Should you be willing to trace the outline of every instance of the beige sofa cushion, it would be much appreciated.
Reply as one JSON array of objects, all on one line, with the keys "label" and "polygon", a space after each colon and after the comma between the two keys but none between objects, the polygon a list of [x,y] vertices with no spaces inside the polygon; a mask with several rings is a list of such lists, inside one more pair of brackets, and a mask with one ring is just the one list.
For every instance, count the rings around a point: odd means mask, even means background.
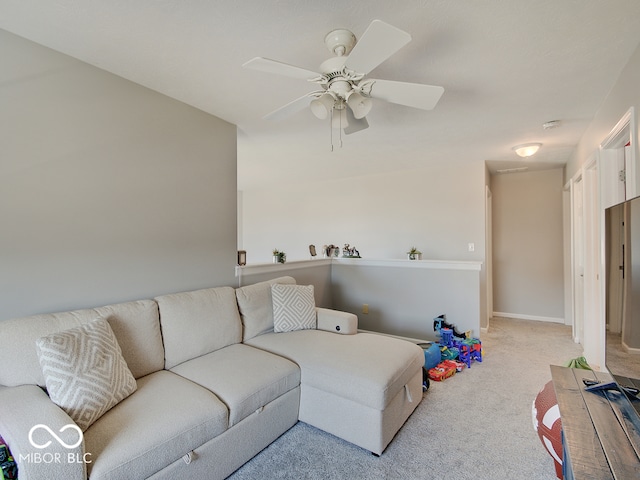
[{"label": "beige sofa cushion", "polygon": [[343,335],[317,330],[301,330],[296,332],[266,334],[251,339],[248,344],[283,356],[297,363],[301,369],[301,385],[308,385],[378,410],[384,410],[393,397],[420,371],[424,363],[424,354],[421,348],[416,345],[406,341],[382,335],[360,333],[353,335]]},{"label": "beige sofa cushion", "polygon": [[294,277],[286,276],[238,288],[236,290],[237,303],[242,320],[243,328],[243,341],[268,332],[273,332],[274,327],[271,288],[271,284],[296,284]]},{"label": "beige sofa cushion", "polygon": [[106,412],[136,390],[136,382],[124,360],[115,335],[105,319],[98,319],[86,324],[40,338],[36,341],[38,355],[45,379],[48,393],[52,401],[66,412],[83,432]]},{"label": "beige sofa cushion", "polygon": [[215,393],[229,407],[229,427],[233,426],[254,412],[300,384],[300,371],[297,365],[284,358],[244,344],[236,344],[175,366],[171,371],[185,377]]},{"label": "beige sofa cushion", "polygon": [[35,384],[44,387],[45,383],[36,350],[36,340],[41,337],[85,324],[98,318],[107,319],[120,345],[124,358],[135,379],[164,368],[164,351],[158,316],[157,304],[150,300],[141,300],[96,308],[66,312],[46,314],[0,321],[0,338],[12,338],[11,342],[4,342],[0,351],[0,385],[15,386],[25,384]]},{"label": "beige sofa cushion", "polygon": [[239,343],[242,339],[242,326],[236,302],[235,290],[231,287],[219,287],[173,294],[156,297],[160,313],[160,322],[164,341],[165,353],[165,368],[169,369],[183,362],[203,355],[232,344]]},{"label": "beige sofa cushion", "polygon": [[171,372],[160,371],[138,379],[138,390],[96,421],[84,434],[86,452],[90,454],[91,463],[87,465],[91,480],[122,480],[147,478],[226,430],[228,421],[227,410],[223,403],[209,391]]}]

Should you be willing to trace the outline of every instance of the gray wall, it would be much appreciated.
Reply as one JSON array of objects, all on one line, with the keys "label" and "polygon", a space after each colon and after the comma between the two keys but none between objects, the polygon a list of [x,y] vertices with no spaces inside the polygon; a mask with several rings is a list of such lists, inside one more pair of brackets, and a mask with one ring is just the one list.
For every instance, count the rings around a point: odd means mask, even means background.
[{"label": "gray wall", "polygon": [[[347,264],[337,259],[332,266],[332,295],[335,308],[356,314],[359,318],[359,328],[374,331],[426,340],[437,340],[433,328],[433,318],[445,314],[448,322],[453,323],[460,332],[472,331],[473,337],[480,337],[480,306],[479,269],[435,268],[422,268],[407,259],[405,266],[368,265],[366,260],[353,261]],[[368,304],[368,314],[363,314],[362,308],[363,304]]]},{"label": "gray wall", "polygon": [[0,320],[35,313],[80,308],[235,282],[236,244],[236,126],[118,77],[0,30],[0,148]]},{"label": "gray wall", "polygon": [[[427,340],[437,339],[433,330],[433,319],[442,314],[461,331],[472,330],[475,337],[480,336],[479,313],[480,304],[479,291],[479,264],[475,262],[423,262],[404,260],[371,261],[364,259],[324,259],[320,260],[289,262],[283,264],[265,264],[249,265],[238,269],[242,286],[286,275],[294,277],[299,285],[314,285],[316,305],[353,313],[359,317],[359,328],[391,334]],[[368,314],[362,312],[362,304],[368,304]]]},{"label": "gray wall", "polygon": [[494,312],[511,317],[564,322],[563,229],[563,173],[562,169],[549,170],[497,175],[492,178],[491,188],[493,196],[493,274]]},{"label": "gray wall", "polygon": [[239,282],[240,286],[248,285],[284,276],[290,276],[296,279],[297,285],[313,285],[316,306],[326,308],[333,308],[331,281],[331,270],[332,266],[330,260],[322,260],[324,261],[304,262],[288,262],[284,264],[239,268]]}]

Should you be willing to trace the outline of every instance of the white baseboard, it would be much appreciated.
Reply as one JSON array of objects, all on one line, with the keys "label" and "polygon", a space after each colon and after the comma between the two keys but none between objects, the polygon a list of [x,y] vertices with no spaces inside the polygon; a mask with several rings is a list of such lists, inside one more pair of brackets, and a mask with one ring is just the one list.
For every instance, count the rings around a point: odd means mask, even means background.
[{"label": "white baseboard", "polygon": [[640,350],[639,348],[631,347],[625,342],[622,342],[622,348],[625,353],[633,354],[634,355],[638,355],[640,354]]},{"label": "white baseboard", "polygon": [[513,313],[497,312],[493,312],[493,317],[509,318],[525,320],[543,321],[544,322],[560,323],[565,324],[564,318],[549,317],[529,315],[517,314]]}]

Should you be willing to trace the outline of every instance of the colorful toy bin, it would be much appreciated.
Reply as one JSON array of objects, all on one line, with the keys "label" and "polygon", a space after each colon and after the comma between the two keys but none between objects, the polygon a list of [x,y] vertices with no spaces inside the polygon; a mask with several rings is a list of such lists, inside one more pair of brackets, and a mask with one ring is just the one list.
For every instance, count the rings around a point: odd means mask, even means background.
[{"label": "colorful toy bin", "polygon": [[439,345],[436,343],[429,342],[427,343],[421,343],[417,345],[423,348],[425,360],[424,367],[428,370],[435,367],[439,363],[441,362],[441,353]]}]

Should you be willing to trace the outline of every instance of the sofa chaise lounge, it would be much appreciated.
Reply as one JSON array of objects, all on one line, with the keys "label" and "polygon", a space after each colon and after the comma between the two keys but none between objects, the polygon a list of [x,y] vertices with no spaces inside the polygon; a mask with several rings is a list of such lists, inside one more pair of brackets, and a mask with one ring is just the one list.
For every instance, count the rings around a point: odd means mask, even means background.
[{"label": "sofa chaise lounge", "polygon": [[[20,479],[110,480],[119,479],[226,478],[300,420],[380,455],[422,399],[423,350],[412,343],[382,335],[357,332],[357,316],[314,306],[312,286],[295,285],[293,277],[283,277],[238,288],[218,287],[83,310],[37,315],[0,322],[0,432],[17,462]],[[84,377],[84,367],[78,367],[80,357],[109,381],[105,400],[98,391],[103,377]]]}]

